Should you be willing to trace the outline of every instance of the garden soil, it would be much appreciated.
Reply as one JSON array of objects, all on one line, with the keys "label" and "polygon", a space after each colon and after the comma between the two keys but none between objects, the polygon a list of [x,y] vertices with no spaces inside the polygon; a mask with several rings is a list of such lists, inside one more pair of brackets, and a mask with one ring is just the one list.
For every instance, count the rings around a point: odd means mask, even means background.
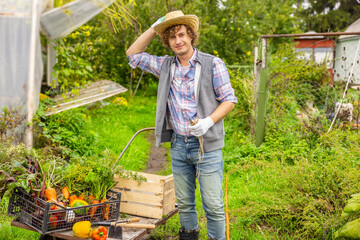
[{"label": "garden soil", "polygon": [[168,149],[162,146],[160,148],[156,146],[156,141],[155,134],[156,133],[152,132],[147,136],[147,139],[151,145],[149,156],[148,163],[144,172],[148,173],[155,174],[167,168],[168,163],[166,158],[166,154],[168,150]]}]

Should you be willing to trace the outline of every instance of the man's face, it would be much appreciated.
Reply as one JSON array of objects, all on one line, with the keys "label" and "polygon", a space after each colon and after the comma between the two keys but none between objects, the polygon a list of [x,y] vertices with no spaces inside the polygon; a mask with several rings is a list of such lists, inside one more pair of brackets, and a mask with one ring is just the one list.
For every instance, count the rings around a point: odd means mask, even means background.
[{"label": "man's face", "polygon": [[174,52],[175,54],[180,55],[178,56],[189,54],[187,53],[192,52],[193,48],[191,42],[192,39],[191,38],[187,32],[187,30],[185,26],[183,24],[180,29],[175,33],[170,35],[169,39],[169,43],[170,47]]}]

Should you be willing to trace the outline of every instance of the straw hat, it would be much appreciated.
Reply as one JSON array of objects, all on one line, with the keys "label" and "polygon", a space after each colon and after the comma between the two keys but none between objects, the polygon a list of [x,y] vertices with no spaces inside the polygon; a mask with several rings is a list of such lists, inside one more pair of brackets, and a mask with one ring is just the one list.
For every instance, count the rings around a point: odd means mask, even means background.
[{"label": "straw hat", "polygon": [[199,21],[197,16],[195,15],[184,15],[183,11],[177,10],[179,11],[173,11],[166,14],[164,22],[160,23],[154,27],[155,32],[160,36],[161,36],[166,29],[172,26],[182,24],[189,25],[187,26],[191,27],[194,32],[197,32],[199,27]]}]

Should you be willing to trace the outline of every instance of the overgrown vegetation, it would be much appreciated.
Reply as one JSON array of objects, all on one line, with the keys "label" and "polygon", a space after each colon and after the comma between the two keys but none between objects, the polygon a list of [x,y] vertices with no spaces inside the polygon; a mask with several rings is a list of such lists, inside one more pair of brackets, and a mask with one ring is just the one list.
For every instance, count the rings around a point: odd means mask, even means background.
[{"label": "overgrown vegetation", "polygon": [[[332,93],[343,89],[330,87],[327,78],[327,69],[323,66],[301,60],[294,55],[291,49],[286,47],[273,57],[272,66],[276,66],[272,70],[267,116],[267,128],[265,141],[260,148],[256,148],[246,132],[238,132],[235,123],[241,121],[234,118],[227,122],[228,135],[225,158],[225,167],[229,175],[233,188],[229,190],[232,197],[230,201],[230,214],[233,218],[232,227],[232,236],[238,239],[332,239],[335,231],[343,224],[340,215],[347,201],[351,195],[360,192],[359,179],[360,148],[358,146],[360,139],[359,131],[338,127],[327,134],[330,123],[325,114],[330,109],[326,107],[325,99]],[[334,99],[328,98],[330,102],[336,99],[341,94],[334,94]],[[300,111],[306,118],[297,117]],[[309,111],[309,101],[313,111]]]}]

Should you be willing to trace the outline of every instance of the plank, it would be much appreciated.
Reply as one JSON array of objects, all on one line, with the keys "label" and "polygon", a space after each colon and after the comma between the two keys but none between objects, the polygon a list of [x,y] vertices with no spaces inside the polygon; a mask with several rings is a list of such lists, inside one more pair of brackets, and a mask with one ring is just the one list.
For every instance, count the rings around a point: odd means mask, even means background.
[{"label": "plank", "polygon": [[140,192],[128,191],[119,190],[120,193],[121,191],[121,201],[124,202],[129,202],[142,203],[146,202],[146,204],[158,206],[162,206],[163,202],[163,196],[153,194],[149,194]]},{"label": "plank", "polygon": [[139,182],[135,180],[126,180],[124,181],[120,180],[113,188],[112,190],[116,191],[125,189],[129,189],[143,192],[154,193],[162,193],[164,188],[163,185],[159,184],[155,184],[150,182]]}]

